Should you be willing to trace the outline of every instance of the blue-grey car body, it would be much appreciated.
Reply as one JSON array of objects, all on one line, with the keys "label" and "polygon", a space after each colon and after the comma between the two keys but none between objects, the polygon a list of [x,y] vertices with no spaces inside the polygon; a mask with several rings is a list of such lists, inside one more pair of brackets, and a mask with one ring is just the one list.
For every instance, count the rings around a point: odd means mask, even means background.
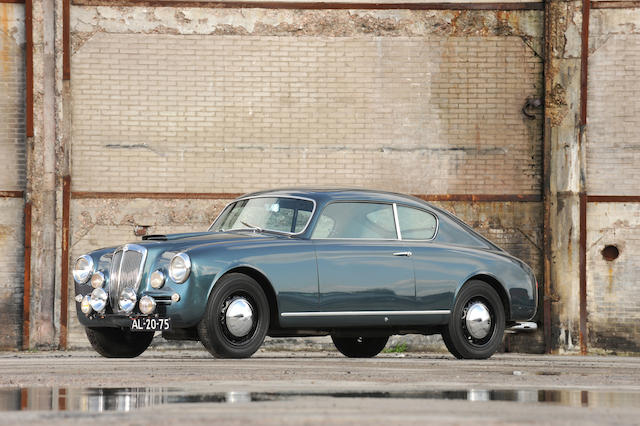
[{"label": "blue-grey car body", "polygon": [[[305,228],[297,234],[279,234],[253,229],[149,236],[134,243],[147,249],[147,253],[138,290],[138,299],[147,294],[163,304],[162,316],[169,318],[174,329],[195,327],[203,317],[209,296],[219,280],[229,272],[240,271],[255,278],[264,286],[271,305],[270,335],[297,335],[302,330],[330,330],[343,327],[365,327],[419,330],[448,323],[459,290],[470,280],[479,279],[492,285],[503,300],[507,324],[530,320],[537,312],[537,283],[531,268],[478,234],[451,213],[416,198],[393,193],[359,190],[284,189],[249,194],[241,198],[266,197],[298,198],[313,201],[314,209]],[[437,218],[436,234],[429,240],[384,239],[378,240],[311,238],[321,212],[329,205],[337,202],[359,202],[411,207],[431,213]],[[135,314],[84,315],[77,302],[78,320],[86,327],[127,327]],[[174,254],[185,252],[191,260],[191,272],[184,283],[176,283],[168,277],[169,264]],[[116,246],[90,252],[96,270],[102,271],[109,282],[109,266]],[[159,269],[167,276],[165,285],[159,289],[152,288],[149,281],[151,273]],[[75,283],[76,294],[83,296],[91,293],[91,283]]]}]

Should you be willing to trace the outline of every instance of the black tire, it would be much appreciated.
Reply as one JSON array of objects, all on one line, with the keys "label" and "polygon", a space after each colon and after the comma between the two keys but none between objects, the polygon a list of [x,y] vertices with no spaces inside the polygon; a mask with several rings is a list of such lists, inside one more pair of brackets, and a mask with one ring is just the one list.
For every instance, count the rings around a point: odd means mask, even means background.
[{"label": "black tire", "polygon": [[331,338],[337,350],[347,357],[354,358],[370,358],[375,356],[383,350],[389,338],[388,336],[384,337],[339,337],[332,335]]},{"label": "black tire", "polygon": [[[466,283],[459,292],[449,323],[442,330],[442,336],[447,349],[458,359],[487,359],[495,353],[501,344],[505,327],[505,316],[503,304],[497,292],[487,283],[477,280],[473,280]],[[491,321],[490,327],[486,336],[482,338],[474,338],[467,329],[466,322],[466,313],[469,307],[479,302],[486,307],[489,313]]]},{"label": "black tire", "polygon": [[146,350],[152,341],[154,336],[154,332],[132,332],[126,329],[114,328],[109,327],[93,328],[85,327],[86,334],[93,349],[101,355],[108,358],[133,358],[138,356]]},{"label": "black tire", "polygon": [[[204,315],[197,327],[199,338],[204,347],[216,358],[247,358],[254,354],[262,344],[269,328],[270,310],[267,299],[260,285],[251,277],[238,273],[231,273],[221,278],[215,285],[210,295]],[[252,314],[251,327],[247,334],[239,337],[234,335],[226,325],[226,311],[232,303],[239,299],[244,299],[250,306]]]}]

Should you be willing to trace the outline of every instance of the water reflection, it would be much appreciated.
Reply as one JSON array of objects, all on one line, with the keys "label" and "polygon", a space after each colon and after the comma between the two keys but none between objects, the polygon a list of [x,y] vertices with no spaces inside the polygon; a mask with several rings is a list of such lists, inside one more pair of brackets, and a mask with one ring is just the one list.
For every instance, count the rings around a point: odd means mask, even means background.
[{"label": "water reflection", "polygon": [[599,407],[615,408],[620,407],[637,407],[640,403],[640,392],[613,392],[605,391],[514,389],[498,390],[471,389],[467,390],[436,390],[409,392],[248,392],[241,391],[223,392],[206,392],[179,388],[157,387],[123,388],[66,388],[33,387],[29,388],[0,388],[0,411],[18,411],[25,410],[97,412],[109,411],[126,412],[142,408],[171,404],[214,403],[246,403],[318,397],[345,398],[377,398],[463,400],[478,402],[493,401],[507,401],[521,403],[553,403],[570,406]]}]

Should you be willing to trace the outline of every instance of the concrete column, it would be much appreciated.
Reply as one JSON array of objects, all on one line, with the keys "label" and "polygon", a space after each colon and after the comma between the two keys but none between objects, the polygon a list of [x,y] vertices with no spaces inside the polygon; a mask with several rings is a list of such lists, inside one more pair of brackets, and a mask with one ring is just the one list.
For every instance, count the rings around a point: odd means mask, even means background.
[{"label": "concrete column", "polygon": [[581,54],[581,1],[570,1],[550,0],[545,3],[545,148],[546,173],[545,194],[547,214],[546,230],[548,239],[547,267],[545,297],[551,305],[551,350],[571,351],[579,349],[580,295],[579,262],[580,208],[580,196],[584,187],[584,149],[581,140],[580,110]]},{"label": "concrete column", "polygon": [[50,348],[56,346],[56,325],[55,306],[56,282],[55,278],[57,257],[56,246],[56,81],[56,28],[55,0],[33,0],[33,38],[34,136],[28,141],[27,196],[32,201],[32,234],[30,332],[29,348]]}]

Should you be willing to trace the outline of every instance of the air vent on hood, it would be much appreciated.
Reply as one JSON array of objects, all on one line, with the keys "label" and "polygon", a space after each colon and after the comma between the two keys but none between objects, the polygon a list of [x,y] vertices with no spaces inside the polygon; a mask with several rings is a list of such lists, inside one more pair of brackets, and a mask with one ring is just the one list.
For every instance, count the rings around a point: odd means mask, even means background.
[{"label": "air vent on hood", "polygon": [[167,241],[168,239],[166,235],[158,234],[154,234],[156,235],[146,235],[142,237],[142,240],[148,240],[163,241]]}]

